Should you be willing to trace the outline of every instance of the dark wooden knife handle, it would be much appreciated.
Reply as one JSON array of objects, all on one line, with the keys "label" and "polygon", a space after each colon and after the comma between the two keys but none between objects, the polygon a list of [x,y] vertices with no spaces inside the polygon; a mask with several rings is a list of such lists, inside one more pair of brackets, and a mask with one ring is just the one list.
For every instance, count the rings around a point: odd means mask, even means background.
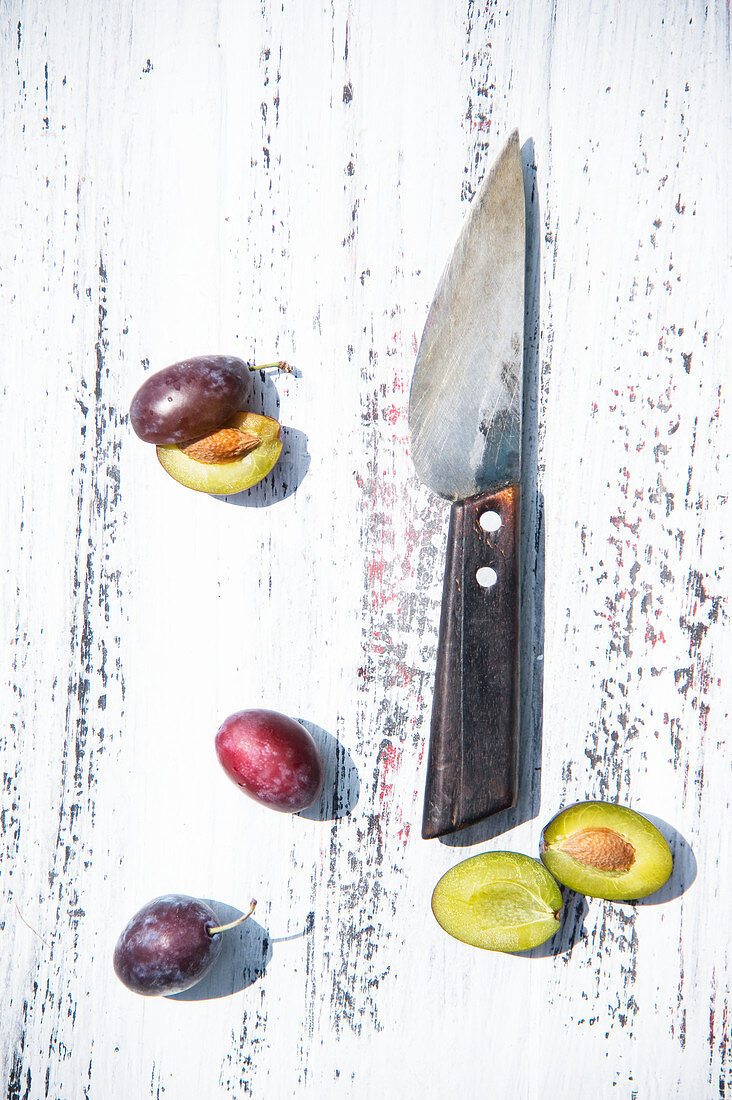
[{"label": "dark wooden knife handle", "polygon": [[[518,724],[519,556],[520,488],[512,485],[494,494],[481,494],[453,504],[450,519],[431,728],[422,835],[428,840],[460,830],[514,804],[516,792]],[[501,523],[494,532],[480,525],[484,513],[497,513]],[[485,586],[478,582],[478,571],[486,568],[495,572],[495,583]],[[492,574],[480,574],[480,580],[492,580]]]}]

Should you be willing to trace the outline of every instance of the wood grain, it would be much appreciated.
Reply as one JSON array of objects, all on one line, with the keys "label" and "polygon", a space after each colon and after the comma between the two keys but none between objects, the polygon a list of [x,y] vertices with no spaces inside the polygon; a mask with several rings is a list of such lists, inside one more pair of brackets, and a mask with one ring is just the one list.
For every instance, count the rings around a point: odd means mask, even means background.
[{"label": "wood grain", "polygon": [[[729,634],[730,427],[730,15],[723,0],[634,4],[549,2],[241,3],[4,0],[0,5],[0,382],[1,708],[0,901],[0,1075],[8,1100],[224,1097],[539,1097],[583,1090],[599,1098],[724,1098],[732,1092],[730,1025]],[[433,292],[475,186],[514,125],[521,133],[530,207],[522,500],[522,716],[518,803],[490,824],[442,845],[419,838],[448,510],[416,482],[407,449],[406,402],[416,346]],[[631,907],[569,897],[557,941],[524,957],[479,953],[445,937],[429,914],[433,884],[461,857],[490,848],[536,853],[541,826],[565,803],[588,797],[617,799],[658,818],[675,851],[675,876],[657,899]],[[200,497],[172,483],[128,426],[129,399],[148,372],[202,351],[292,361],[299,376],[259,377],[255,408],[281,419],[286,448],[273,476],[241,501]],[[111,972],[111,949],[125,921],[146,900],[172,890],[209,898],[223,914],[260,903],[199,999],[145,1000],[126,992]],[[317,812],[291,819],[246,802],[217,768],[212,737],[227,713],[263,704],[305,721],[325,752],[330,781]]]},{"label": "wood grain", "polygon": [[519,570],[521,493],[518,484],[493,492],[478,494],[451,505],[433,699],[422,828],[423,839],[435,839],[474,825],[514,805],[516,800],[519,717]]}]

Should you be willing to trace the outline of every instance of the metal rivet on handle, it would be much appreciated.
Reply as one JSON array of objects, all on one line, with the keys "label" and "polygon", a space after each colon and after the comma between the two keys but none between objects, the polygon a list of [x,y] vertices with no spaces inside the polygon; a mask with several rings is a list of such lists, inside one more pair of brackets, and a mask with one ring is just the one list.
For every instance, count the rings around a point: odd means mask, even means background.
[{"label": "metal rivet on handle", "polygon": [[502,525],[501,516],[496,511],[488,510],[482,513],[479,519],[480,527],[487,532],[494,532],[500,529]]},{"label": "metal rivet on handle", "polygon": [[479,568],[476,573],[476,579],[478,584],[484,588],[489,588],[495,585],[497,581],[497,573],[493,568],[485,566]]}]

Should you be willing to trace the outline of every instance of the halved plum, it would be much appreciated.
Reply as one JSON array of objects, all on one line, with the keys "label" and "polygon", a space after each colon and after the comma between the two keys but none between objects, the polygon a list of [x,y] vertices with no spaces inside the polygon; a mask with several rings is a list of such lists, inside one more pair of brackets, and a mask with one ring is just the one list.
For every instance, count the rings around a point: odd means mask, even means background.
[{"label": "halved plum", "polygon": [[643,815],[625,806],[601,801],[586,801],[565,808],[548,823],[542,834],[540,850],[541,859],[553,876],[562,884],[587,896],[617,901],[628,901],[647,896],[659,889],[669,879],[673,864],[670,848],[660,831]]},{"label": "halved plum", "polygon": [[231,416],[247,408],[253,393],[251,370],[240,358],[222,355],[205,355],[175,363],[149,376],[134,395],[130,409],[130,421],[134,431],[143,441],[159,445],[182,444],[205,435],[221,427]]},{"label": "halved plum", "polygon": [[432,899],[432,911],[439,924],[448,934],[469,945],[489,950],[508,952],[528,950],[543,943],[559,930],[563,898],[558,885],[542,864],[532,857],[512,852],[491,852],[474,856],[458,864],[444,874],[435,888]]},{"label": "halved plum", "polygon": [[229,419],[225,427],[258,437],[259,441],[252,449],[237,457],[205,462],[186,454],[178,445],[157,445],[157,457],[168,474],[185,487],[214,495],[231,495],[250,488],[263,479],[274,468],[282,449],[279,423],[272,418],[249,412],[242,412]]}]

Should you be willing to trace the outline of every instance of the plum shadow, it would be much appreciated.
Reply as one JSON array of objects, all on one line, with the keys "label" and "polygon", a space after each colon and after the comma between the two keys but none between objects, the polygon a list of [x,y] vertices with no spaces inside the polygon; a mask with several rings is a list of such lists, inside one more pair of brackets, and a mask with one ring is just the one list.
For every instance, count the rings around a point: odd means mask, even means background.
[{"label": "plum shadow", "polygon": [[541,945],[523,952],[511,952],[515,957],[529,959],[556,957],[562,955],[569,955],[578,942],[584,938],[584,921],[589,909],[588,900],[585,896],[560,886],[563,902],[562,917],[560,927],[554,936]]},{"label": "plum shadow", "polygon": [[650,820],[665,838],[670,847],[673,859],[673,867],[671,876],[659,890],[647,897],[634,900],[631,904],[640,906],[661,904],[682,896],[695,881],[697,873],[697,862],[692,849],[681,833],[664,820],[644,812],[644,816]]},{"label": "plum shadow", "polygon": [[[300,430],[282,425],[281,432],[283,447],[279,460],[269,475],[252,488],[233,495],[214,497],[218,501],[239,507],[267,507],[287,498],[295,492],[308,472],[310,465],[307,435]],[[260,371],[254,373],[255,388],[249,410],[279,420],[280,399],[271,375]],[[300,371],[293,371],[296,377],[300,376]]]},{"label": "plum shadow", "polygon": [[[271,939],[268,932],[251,916],[241,925],[222,934],[222,949],[216,963],[204,978],[190,989],[166,998],[171,1001],[198,1001],[216,999],[232,995],[250,986],[264,974],[272,955]],[[227,904],[209,899],[204,899],[213,909],[222,925],[234,920],[244,912]]]},{"label": "plum shadow", "polygon": [[315,911],[310,911],[307,915],[303,928],[299,931],[286,936],[276,937],[272,937],[271,943],[279,943],[290,942],[305,937],[313,932],[315,924]]},{"label": "plum shadow", "polygon": [[543,668],[545,617],[545,544],[544,499],[538,485],[539,431],[539,403],[541,374],[540,351],[541,220],[533,139],[528,139],[521,149],[526,215],[526,240],[522,441],[522,480],[520,560],[520,702],[517,799],[513,806],[461,831],[439,838],[444,845],[455,847],[467,847],[491,840],[522,823],[536,818],[540,810],[540,790],[543,737]]},{"label": "plum shadow", "polygon": [[[660,889],[648,897],[622,902],[618,901],[611,904],[635,907],[662,904],[681,897],[695,881],[697,873],[697,862],[691,847],[682,835],[667,822],[652,815],[643,813],[662,834],[669,845],[673,858],[673,869],[670,878]],[[569,952],[583,938],[584,920],[589,908],[589,901],[603,904],[602,899],[591,898],[561,886],[564,905],[564,915],[560,929],[551,939],[538,947],[525,952],[514,952],[515,956],[528,959],[562,955]]]},{"label": "plum shadow", "polygon": [[323,790],[318,801],[297,815],[310,820],[335,820],[350,814],[358,801],[360,790],[360,780],[357,768],[349,752],[339,740],[321,727],[308,720],[299,718],[300,722],[310,733],[314,739],[322,757],[324,766],[324,779]]}]

